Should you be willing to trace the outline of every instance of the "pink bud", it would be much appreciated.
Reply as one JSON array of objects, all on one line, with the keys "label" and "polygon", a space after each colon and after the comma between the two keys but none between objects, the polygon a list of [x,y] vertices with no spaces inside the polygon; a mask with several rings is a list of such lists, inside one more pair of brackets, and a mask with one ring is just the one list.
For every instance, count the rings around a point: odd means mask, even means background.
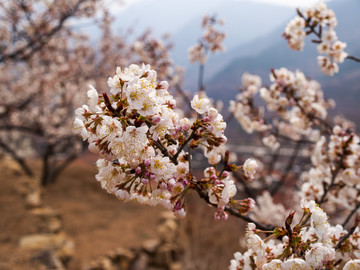
[{"label": "pink bud", "polygon": [[172,178],[167,182],[169,183],[167,183],[170,188],[175,185],[176,181]]},{"label": "pink bud", "polygon": [[227,220],[228,218],[228,214],[225,212],[223,212],[222,218],[223,220]]},{"label": "pink bud", "polygon": [[149,182],[149,180],[145,178],[142,178],[141,181],[144,185],[147,185]]},{"label": "pink bud", "polygon": [[152,121],[156,124],[160,122],[161,121],[161,117],[159,115],[155,115],[152,117]]},{"label": "pink bud", "polygon": [[140,166],[138,166],[137,168],[136,166],[135,172],[136,174],[140,174],[142,170]]},{"label": "pink bud", "polygon": [[160,188],[164,190],[168,188],[167,184],[164,182],[163,181],[160,185]]},{"label": "pink bud", "polygon": [[151,165],[151,163],[150,159],[146,159],[144,162],[144,165],[147,167]]},{"label": "pink bud", "polygon": [[162,81],[158,84],[158,88],[160,89],[164,89],[167,90],[169,87],[169,83],[166,81]]}]

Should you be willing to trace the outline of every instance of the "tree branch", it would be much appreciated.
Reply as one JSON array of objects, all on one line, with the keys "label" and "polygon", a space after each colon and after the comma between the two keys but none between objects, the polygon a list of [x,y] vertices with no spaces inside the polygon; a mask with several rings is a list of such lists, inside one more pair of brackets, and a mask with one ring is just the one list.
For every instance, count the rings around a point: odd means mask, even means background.
[{"label": "tree branch", "polygon": [[339,249],[344,242],[352,235],[358,226],[360,222],[360,219],[358,218],[357,218],[354,225],[347,234],[340,238],[338,243],[335,248],[335,250]]},{"label": "tree branch", "polygon": [[[275,229],[275,226],[269,225],[264,225],[254,220],[248,216],[241,215],[238,211],[233,208],[229,206],[225,206],[225,211],[229,213],[231,215],[239,218],[245,221],[250,222],[255,224],[257,228],[267,231],[271,231]],[[195,181],[195,189],[200,197],[206,201],[207,203],[215,208],[217,208],[217,205],[210,202],[208,195],[205,193],[203,191]]]},{"label": "tree branch", "polygon": [[291,170],[292,169],[299,152],[302,144],[302,142],[300,139],[295,145],[292,156],[291,157],[288,162],[284,172],[280,180],[270,187],[270,192],[272,196],[277,193],[279,189],[286,179]]},{"label": "tree branch", "polygon": [[352,217],[357,211],[360,207],[360,201],[351,212],[346,219],[342,225],[344,227],[346,226],[349,221],[350,221]]},{"label": "tree branch", "polygon": [[0,146],[5,152],[9,153],[12,158],[18,163],[26,174],[27,176],[31,177],[34,175],[32,171],[29,166],[28,166],[23,158],[22,158],[6,144],[4,142],[0,141]]},{"label": "tree branch", "polygon": [[350,55],[349,55],[345,58],[351,60],[358,62],[360,62],[360,58],[355,57]]},{"label": "tree branch", "polygon": [[56,34],[60,30],[61,30],[65,22],[70,18],[78,11],[81,4],[88,0],[79,0],[70,10],[63,14],[59,21],[57,25],[53,27],[50,31],[40,36],[35,36],[31,39],[25,45],[11,53],[3,55],[0,55],[0,63],[9,60],[14,60],[12,61],[21,60],[25,60],[31,57],[34,52],[38,51],[44,47],[48,43],[52,36]]},{"label": "tree branch", "polygon": [[318,204],[320,205],[324,202],[327,195],[330,190],[334,185],[336,178],[339,172],[343,166],[344,156],[345,158],[346,151],[345,151],[348,146],[349,142],[350,142],[352,138],[350,135],[350,137],[345,143],[345,144],[342,148],[343,151],[341,155],[340,160],[337,167],[336,167],[335,171],[332,171],[332,177],[331,182],[327,189],[325,191],[320,200]]}]

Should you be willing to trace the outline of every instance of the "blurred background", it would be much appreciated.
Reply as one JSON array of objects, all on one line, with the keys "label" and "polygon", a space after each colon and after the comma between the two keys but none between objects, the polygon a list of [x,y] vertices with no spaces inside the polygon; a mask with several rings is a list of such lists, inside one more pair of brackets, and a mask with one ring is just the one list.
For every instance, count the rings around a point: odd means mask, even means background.
[{"label": "blurred background", "polygon": [[[178,85],[186,95],[196,92],[199,66],[188,61],[187,49],[198,42],[202,32],[201,21],[204,14],[215,15],[226,22],[222,28],[226,33],[225,52],[210,56],[205,68],[204,80],[207,96],[224,102],[224,117],[227,113],[228,101],[234,98],[241,83],[241,76],[245,71],[261,75],[264,84],[269,84],[269,69],[284,67],[294,71],[299,68],[308,76],[319,81],[326,97],[333,98],[337,105],[331,114],[343,114],[355,123],[359,121],[360,81],[360,65],[350,61],[341,64],[339,73],[332,77],[322,75],[316,60],[317,48],[308,41],[303,52],[289,51],[287,43],[281,36],[288,21],[296,15],[296,6],[301,3],[301,9],[317,1],[261,0],[181,0],[139,0],[135,1],[99,0],[28,0],[4,1],[0,4],[0,184],[0,269],[227,269],[234,252],[241,249],[244,222],[231,217],[226,221],[213,221],[213,210],[195,196],[189,196],[188,216],[183,220],[177,220],[160,208],[152,208],[131,203],[122,203],[104,192],[95,180],[97,157],[87,151],[87,147],[72,130],[75,109],[86,103],[87,84],[92,84],[101,92],[108,91],[107,78],[114,75],[117,66],[126,66],[132,63],[149,63],[158,71],[159,79],[169,80],[171,85]],[[356,0],[333,0],[326,3],[335,11],[338,20],[337,33],[340,40],[347,42],[347,53],[360,57],[360,2]],[[237,123],[231,121],[227,135],[235,142],[248,140]],[[240,159],[248,158],[252,153],[238,153]],[[199,157],[198,166],[202,169],[202,161]],[[182,95],[173,90],[172,95]]]}]

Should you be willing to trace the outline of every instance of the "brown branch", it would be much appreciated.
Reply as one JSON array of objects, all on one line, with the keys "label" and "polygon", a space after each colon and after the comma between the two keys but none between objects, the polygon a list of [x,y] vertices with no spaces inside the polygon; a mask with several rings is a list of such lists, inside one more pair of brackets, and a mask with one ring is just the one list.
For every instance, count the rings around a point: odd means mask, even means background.
[{"label": "brown branch", "polygon": [[51,176],[52,176],[50,180],[49,178],[49,182],[51,183],[55,182],[56,179],[62,171],[68,167],[74,160],[78,158],[79,154],[77,153],[73,153],[73,154],[69,156],[59,165],[55,168],[54,169]]},{"label": "brown branch", "polygon": [[349,221],[350,221],[352,217],[357,211],[360,207],[360,201],[351,212],[346,219],[342,225],[344,227],[346,226]]},{"label": "brown branch", "polygon": [[344,156],[345,158],[346,151],[345,151],[349,144],[352,138],[352,136],[350,136],[350,137],[342,148],[343,151],[341,155],[340,160],[335,170],[336,171],[332,171],[332,177],[331,182],[327,189],[325,191],[320,200],[318,204],[320,205],[324,202],[327,195],[331,188],[334,186],[336,178],[343,166]]},{"label": "brown branch", "polygon": [[351,60],[352,60],[356,62],[360,62],[360,58],[355,57],[350,55],[349,55],[345,58]]},{"label": "brown branch", "polygon": [[255,189],[253,189],[248,186],[246,181],[241,174],[241,173],[235,171],[232,173],[234,177],[237,181],[239,183],[242,185],[247,196],[254,198],[255,198],[257,194],[257,190]]},{"label": "brown branch", "polygon": [[6,144],[4,142],[0,141],[0,146],[5,152],[9,153],[12,158],[17,162],[26,174],[27,176],[31,177],[34,175],[32,171],[29,166],[28,166],[23,158],[22,158]]},{"label": "brown branch", "polygon": [[284,172],[280,180],[270,187],[270,192],[272,196],[277,193],[281,186],[283,184],[294,165],[299,152],[302,145],[302,141],[300,139],[295,145],[292,156],[291,157],[288,162]]},{"label": "brown branch", "polygon": [[195,127],[190,135],[186,140],[179,148],[176,153],[173,157],[176,161],[176,165],[177,163],[177,159],[179,155],[186,145],[194,138],[197,128],[198,127]]},{"label": "brown branch", "polygon": [[178,163],[177,158],[174,158],[174,156],[171,156],[167,149],[166,150],[166,146],[165,148],[160,141],[161,140],[154,141],[156,140],[151,140],[155,146],[159,149],[164,156],[169,157],[169,158],[176,166]]},{"label": "brown branch", "polygon": [[360,219],[358,218],[356,218],[354,226],[350,229],[348,233],[340,238],[338,243],[335,248],[335,250],[339,249],[344,242],[354,233],[360,222]]},{"label": "brown branch", "polygon": [[331,133],[333,129],[332,125],[330,124],[325,120],[315,115],[316,114],[306,112],[304,108],[299,104],[298,100],[294,99],[296,103],[296,105],[300,108],[301,112],[309,118],[309,120],[317,120],[319,123],[320,124],[327,129],[328,132]]}]

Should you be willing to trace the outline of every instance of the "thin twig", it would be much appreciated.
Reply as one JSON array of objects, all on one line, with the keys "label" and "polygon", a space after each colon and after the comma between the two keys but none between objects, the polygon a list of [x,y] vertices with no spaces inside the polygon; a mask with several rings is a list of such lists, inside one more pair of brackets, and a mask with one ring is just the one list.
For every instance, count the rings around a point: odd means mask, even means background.
[{"label": "thin twig", "polygon": [[204,64],[200,64],[199,69],[198,87],[198,91],[205,91],[204,82],[203,84],[204,76],[204,68],[205,68]]},{"label": "thin twig", "polygon": [[349,221],[350,221],[352,217],[357,211],[360,207],[360,201],[351,212],[346,219],[342,225],[344,227],[346,226]]},{"label": "thin twig", "polygon": [[354,225],[349,231],[346,235],[342,236],[339,241],[335,248],[335,250],[339,249],[344,242],[351,236],[358,227],[360,220],[359,218],[357,218]]},{"label": "thin twig", "polygon": [[332,177],[331,182],[327,189],[326,189],[319,202],[319,205],[323,203],[324,202],[327,195],[331,188],[334,186],[336,178],[339,172],[343,166],[343,163],[345,155],[346,149],[352,138],[352,136],[350,136],[350,137],[342,148],[343,151],[341,155],[340,160],[337,167],[336,167],[335,171],[332,172]]},{"label": "thin twig", "polygon": [[177,159],[179,155],[186,145],[194,138],[197,128],[194,128],[192,132],[188,138],[186,140],[179,148],[176,153],[176,154],[173,156],[174,160],[175,158],[177,163]]},{"label": "thin twig", "polygon": [[271,195],[273,195],[277,193],[281,185],[283,184],[294,165],[299,152],[302,145],[302,141],[298,141],[295,145],[292,156],[291,157],[288,162],[284,172],[280,180],[277,182],[271,187],[270,186],[270,191]]},{"label": "thin twig", "polygon": [[160,141],[161,140],[154,141],[156,140],[152,140],[152,141],[154,144],[161,152],[164,156],[169,157],[172,162],[176,165],[178,164],[177,157],[175,159],[174,156],[171,156],[166,148],[167,147],[164,147]]},{"label": "thin twig", "polygon": [[350,55],[349,55],[345,58],[351,60],[358,62],[360,62],[360,58],[355,57]]},{"label": "thin twig", "polygon": [[240,172],[235,171],[232,173],[234,177],[237,181],[238,182],[242,185],[247,196],[254,198],[256,197],[257,191],[256,189],[253,189],[249,187]]},{"label": "thin twig", "polygon": [[[275,226],[269,225],[264,225],[254,220],[248,216],[245,216],[239,213],[238,210],[235,209],[229,206],[225,206],[225,211],[229,213],[231,215],[240,218],[245,221],[250,222],[255,224],[257,228],[261,229],[259,230],[271,231],[275,229]],[[216,208],[217,208],[217,205],[210,202],[209,198],[207,194],[203,192],[203,191],[195,182],[195,189],[201,198],[205,200],[208,204]]]}]

